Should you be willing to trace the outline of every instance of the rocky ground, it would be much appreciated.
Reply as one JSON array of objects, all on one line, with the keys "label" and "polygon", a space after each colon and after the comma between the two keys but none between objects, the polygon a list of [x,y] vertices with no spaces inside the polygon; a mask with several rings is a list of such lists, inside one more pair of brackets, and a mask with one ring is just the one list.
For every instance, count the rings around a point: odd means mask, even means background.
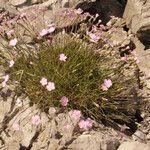
[{"label": "rocky ground", "polygon": [[[131,136],[126,136],[123,131],[125,127],[121,127],[122,131],[118,131],[100,124],[95,123],[94,128],[90,131],[81,133],[76,130],[77,120],[68,114],[60,114],[54,108],[50,108],[48,114],[42,113],[34,106],[30,107],[28,99],[21,96],[17,97],[13,91],[14,87],[10,86],[9,88],[0,89],[0,149],[5,150],[70,150],[68,149],[77,150],[150,150],[150,105],[149,103],[144,107],[141,115],[144,120],[138,124],[138,130]],[[130,42],[134,42],[136,46],[135,50],[136,50],[139,60],[138,65],[141,71],[143,71],[145,75],[142,80],[147,84],[142,91],[144,96],[143,100],[149,100],[150,76],[150,62],[148,61],[150,57],[149,52],[150,40],[149,42],[150,33],[149,35],[150,29],[149,15],[148,13],[150,5],[150,0],[139,0],[135,2],[134,0],[128,0],[124,14],[124,19],[118,19],[117,22],[119,27],[117,32],[112,37],[113,40],[120,44],[128,45]],[[103,15],[105,23],[109,19],[110,15],[121,17],[125,3],[120,3],[116,0],[116,7],[111,6],[113,0],[107,0],[110,4],[108,7],[105,2],[91,0],[84,2],[84,0],[64,0],[60,1],[56,0],[0,0],[0,8],[8,11],[12,14],[18,13],[18,11],[31,13],[32,8],[36,6],[41,7],[48,7],[45,17],[48,18],[53,18],[54,14],[60,9],[81,6],[85,10],[89,11],[94,10],[100,14],[102,9],[106,11]],[[42,124],[38,126],[32,124],[31,119],[36,114],[40,115]],[[3,76],[3,67],[1,66],[0,76]],[[129,29],[124,28],[125,22],[126,24]],[[13,102],[15,97],[18,102]],[[41,22],[39,17],[37,22]],[[113,19],[109,22],[109,23],[113,23]],[[106,9],[111,10],[109,13]],[[134,36],[130,36],[132,32]],[[108,9],[112,7],[114,9]]]}]

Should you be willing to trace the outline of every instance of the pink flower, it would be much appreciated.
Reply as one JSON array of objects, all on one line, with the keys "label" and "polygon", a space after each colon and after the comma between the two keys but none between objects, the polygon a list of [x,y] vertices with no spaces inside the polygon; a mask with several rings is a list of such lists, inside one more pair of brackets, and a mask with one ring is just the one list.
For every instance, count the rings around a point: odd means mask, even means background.
[{"label": "pink flower", "polygon": [[88,33],[89,37],[90,37],[90,41],[94,43],[97,43],[99,40],[100,38],[101,37],[93,33]]},{"label": "pink flower", "polygon": [[80,122],[78,124],[81,130],[82,129],[86,131],[90,130],[91,129],[93,125],[93,121],[89,118],[85,119],[87,120],[80,120]]},{"label": "pink flower", "polygon": [[20,127],[18,123],[13,123],[12,128],[17,131],[20,130]]},{"label": "pink flower", "polygon": [[67,106],[67,105],[69,101],[67,97],[63,96],[60,101],[61,105],[63,106]]},{"label": "pink flower", "polygon": [[43,77],[40,81],[40,82],[42,85],[43,86],[47,85],[48,84],[47,79]]},{"label": "pink flower", "polygon": [[54,24],[52,24],[48,25],[49,29],[48,27],[48,33],[53,33],[55,31],[55,27]]},{"label": "pink flower", "polygon": [[135,60],[137,64],[141,62],[140,61],[137,55],[136,51],[132,51],[131,53],[134,57],[134,61]]},{"label": "pink flower", "polygon": [[135,60],[137,64],[141,62],[140,61],[138,57],[136,57],[138,56],[134,57],[134,61]]},{"label": "pink flower", "polygon": [[59,56],[59,60],[62,61],[64,61],[65,62],[67,58],[68,57],[64,55],[66,54],[61,53]]},{"label": "pink flower", "polygon": [[124,57],[121,57],[121,61],[122,60],[127,62],[128,58],[126,54]]},{"label": "pink flower", "polygon": [[28,14],[24,13],[21,13],[20,16],[20,18],[22,18],[26,16]]},{"label": "pink flower", "polygon": [[112,85],[112,81],[109,79],[105,79],[103,84],[102,84],[101,88],[103,91],[107,91]]},{"label": "pink flower", "polygon": [[84,11],[80,8],[79,8],[75,10],[75,13],[78,14],[82,14],[83,12]]},{"label": "pink flower", "polygon": [[6,82],[5,83],[3,80],[2,85],[3,88],[7,85]]},{"label": "pink flower", "polygon": [[101,87],[101,88],[103,91],[107,91],[109,89],[104,85],[106,84],[102,84]]},{"label": "pink flower", "polygon": [[34,115],[33,117],[32,115],[31,122],[33,125],[39,125],[41,122],[40,116],[38,115]]},{"label": "pink flower", "polygon": [[32,15],[28,16],[29,21],[33,22],[37,17],[35,15]]},{"label": "pink flower", "polygon": [[47,86],[46,87],[47,90],[50,91],[54,90],[55,88],[55,86],[54,82],[48,82]]},{"label": "pink flower", "polygon": [[66,122],[64,125],[65,130],[66,129],[69,129],[70,127],[70,125]]},{"label": "pink flower", "polygon": [[3,76],[4,81],[2,83],[2,87],[5,87],[7,82],[8,82],[9,78],[9,75],[4,75],[6,76]]},{"label": "pink flower", "polygon": [[6,76],[3,76],[4,81],[7,82],[9,79],[9,75],[4,75]]},{"label": "pink flower", "polygon": [[13,67],[14,63],[14,61],[12,60],[10,61],[9,62],[9,67]]},{"label": "pink flower", "polygon": [[45,36],[47,33],[48,35],[48,30],[47,29],[43,29],[39,34],[41,37]]},{"label": "pink flower", "polygon": [[10,39],[9,45],[12,46],[16,46],[17,42],[18,42],[16,38],[15,38],[11,40]]},{"label": "pink flower", "polygon": [[80,119],[81,115],[81,111],[79,110],[71,110],[69,113],[70,116],[77,120]]}]

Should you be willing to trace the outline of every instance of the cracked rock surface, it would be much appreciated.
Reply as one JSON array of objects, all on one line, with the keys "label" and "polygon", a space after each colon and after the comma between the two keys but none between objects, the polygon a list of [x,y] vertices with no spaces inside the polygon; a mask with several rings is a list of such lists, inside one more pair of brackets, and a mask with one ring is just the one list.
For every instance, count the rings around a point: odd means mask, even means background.
[{"label": "cracked rock surface", "polygon": [[134,34],[138,34],[137,35],[140,40],[146,47],[146,49],[150,48],[150,0],[128,0],[125,10],[124,14],[124,18],[126,19],[127,24]]},{"label": "cracked rock surface", "polygon": [[[0,86],[0,149],[5,150],[22,150],[20,149],[29,150],[90,150],[149,150],[150,144],[150,112],[148,111],[143,113],[144,120],[139,124],[139,128],[132,137],[127,137],[122,133],[110,128],[100,125],[95,129],[89,132],[79,133],[76,128],[78,120],[74,120],[69,114],[60,114],[56,111],[55,113],[51,107],[48,114],[40,112],[35,105],[30,107],[29,103],[29,99],[22,97],[16,97],[13,91],[13,85],[8,88],[3,89],[2,90]],[[149,82],[150,73],[149,71],[150,67],[148,51],[144,51],[145,46],[141,42],[147,42],[149,43],[150,36],[149,32],[150,28],[149,19],[149,12],[150,0],[128,0],[127,6],[124,15],[127,23],[131,29],[133,33],[137,34],[141,41],[133,37],[133,40],[136,46],[136,50],[139,56],[140,61],[139,65],[140,69],[146,73],[148,77],[147,81],[147,87],[150,88],[150,80]],[[85,0],[0,0],[0,7],[5,9],[12,13],[17,13],[19,9],[19,11],[30,11],[35,6],[43,7],[48,7],[47,18],[55,12],[53,11],[65,7],[75,7],[79,2],[83,2]],[[128,35],[130,35],[130,31],[127,33],[119,23],[120,29],[119,27],[118,32],[113,34],[112,40],[118,44],[122,44],[127,45],[130,43],[130,39]],[[32,125],[31,120],[32,116],[39,114],[42,123],[38,126]],[[2,65],[0,67],[0,77],[4,74]],[[71,126],[67,128],[63,128],[66,123],[70,124]],[[16,103],[14,100],[14,96],[18,100]],[[150,110],[150,106],[147,105],[147,110]],[[91,0],[89,0],[89,2],[94,2]],[[36,26],[38,24],[35,22]]]}]

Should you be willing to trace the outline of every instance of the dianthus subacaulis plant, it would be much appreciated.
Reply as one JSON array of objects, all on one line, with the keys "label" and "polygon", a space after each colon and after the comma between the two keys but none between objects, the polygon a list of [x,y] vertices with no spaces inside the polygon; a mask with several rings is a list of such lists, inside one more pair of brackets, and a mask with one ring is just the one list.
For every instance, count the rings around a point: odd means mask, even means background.
[{"label": "dianthus subacaulis plant", "polygon": [[[16,89],[17,92],[26,94],[31,101],[31,105],[36,103],[42,111],[47,111],[51,106],[59,108],[62,110],[68,110],[76,109],[81,110],[85,117],[89,117],[97,121],[113,122],[117,120],[123,120],[126,122],[131,122],[133,115],[130,116],[128,112],[136,109],[136,100],[135,95],[137,94],[138,84],[137,85],[138,79],[135,72],[136,64],[131,59],[127,62],[120,59],[119,53],[111,44],[109,40],[109,35],[104,31],[106,26],[100,25],[100,28],[95,25],[88,27],[85,21],[80,27],[84,26],[83,30],[78,28],[78,32],[70,33],[64,29],[58,33],[54,33],[57,28],[54,24],[49,25],[47,29],[43,29],[38,35],[37,40],[39,46],[36,55],[29,55],[25,57],[21,52],[15,61],[14,65],[9,70],[11,80],[17,81],[18,85]],[[13,41],[10,41],[10,46],[17,46],[17,41],[14,37]],[[48,45],[44,41],[48,39]]]}]

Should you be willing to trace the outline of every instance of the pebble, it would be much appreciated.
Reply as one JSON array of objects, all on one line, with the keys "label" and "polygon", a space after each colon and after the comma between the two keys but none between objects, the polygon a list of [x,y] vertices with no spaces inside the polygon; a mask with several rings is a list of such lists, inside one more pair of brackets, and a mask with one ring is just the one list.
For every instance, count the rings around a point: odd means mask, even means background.
[{"label": "pebble", "polygon": [[132,135],[133,140],[136,141],[142,142],[146,140],[146,135],[142,132],[138,130]]}]

